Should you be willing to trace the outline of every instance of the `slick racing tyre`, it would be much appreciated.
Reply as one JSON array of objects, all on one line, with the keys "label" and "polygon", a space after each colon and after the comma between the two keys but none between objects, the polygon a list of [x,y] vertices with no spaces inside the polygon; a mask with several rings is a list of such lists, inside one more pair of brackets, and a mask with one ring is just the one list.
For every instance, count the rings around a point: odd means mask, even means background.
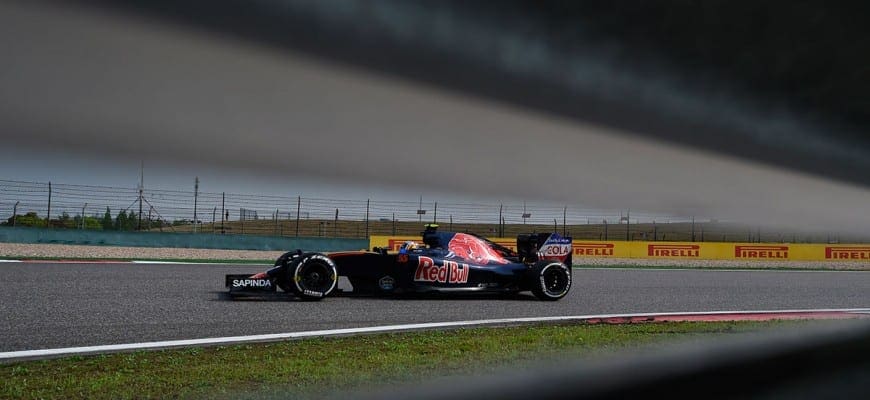
[{"label": "slick racing tyre", "polygon": [[569,292],[572,282],[572,276],[570,268],[564,264],[557,261],[541,260],[536,263],[530,271],[531,291],[538,299],[548,301],[553,301],[561,299]]},{"label": "slick racing tyre", "polygon": [[302,256],[297,260],[293,260],[288,269],[288,274],[291,286],[290,288],[293,293],[303,300],[320,300],[333,292],[336,287],[338,275],[336,266],[334,262],[326,256],[321,254],[311,253]]}]

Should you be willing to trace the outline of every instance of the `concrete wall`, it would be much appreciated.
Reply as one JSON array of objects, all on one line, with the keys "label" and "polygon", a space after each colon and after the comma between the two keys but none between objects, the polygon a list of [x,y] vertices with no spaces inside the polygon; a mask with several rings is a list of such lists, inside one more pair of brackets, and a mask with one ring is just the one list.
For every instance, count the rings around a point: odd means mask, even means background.
[{"label": "concrete wall", "polygon": [[263,236],[203,233],[199,234],[186,233],[128,232],[84,230],[7,227],[0,227],[0,242],[15,243],[60,244],[100,245],[115,246],[154,247],[225,249],[252,250],[290,250],[301,249],[313,251],[334,251],[367,249],[369,239],[355,239]]}]

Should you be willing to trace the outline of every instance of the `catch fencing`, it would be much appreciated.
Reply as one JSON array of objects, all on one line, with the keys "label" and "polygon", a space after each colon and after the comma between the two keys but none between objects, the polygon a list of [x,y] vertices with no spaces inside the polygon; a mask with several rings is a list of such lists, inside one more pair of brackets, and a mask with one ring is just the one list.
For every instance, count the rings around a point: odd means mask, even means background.
[{"label": "catch fencing", "polygon": [[867,238],[841,237],[835,233],[825,234],[785,231],[772,231],[705,218],[655,215],[628,210],[602,211],[569,204],[561,205],[542,203],[504,203],[442,202],[421,197],[416,202],[384,199],[332,199],[306,196],[302,194],[287,196],[225,193],[201,191],[198,183],[191,191],[144,188],[131,188],[6,180],[0,180],[0,221],[6,226],[30,226],[66,229],[257,235],[304,237],[366,238],[373,235],[418,235],[426,223],[439,223],[444,229],[499,237],[512,237],[519,233],[557,231],[585,240],[710,241],[769,242],[818,242],[863,241]]}]

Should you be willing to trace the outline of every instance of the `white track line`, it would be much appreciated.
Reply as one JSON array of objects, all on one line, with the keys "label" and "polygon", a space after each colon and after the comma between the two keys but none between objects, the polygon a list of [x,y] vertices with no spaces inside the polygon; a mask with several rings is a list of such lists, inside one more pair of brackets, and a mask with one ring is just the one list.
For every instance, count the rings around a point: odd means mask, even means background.
[{"label": "white track line", "polygon": [[290,339],[366,334],[443,328],[532,323],[543,322],[578,321],[594,319],[645,317],[655,317],[693,315],[697,316],[731,314],[765,314],[772,313],[779,314],[802,313],[837,312],[862,314],[870,313],[870,308],[858,308],[856,309],[820,309],[798,310],[738,311],[684,312],[625,314],[612,314],[569,316],[513,318],[459,321],[379,326],[270,334],[151,342],[92,346],[4,352],[0,353],[0,362],[4,362],[83,355],[146,350],[153,350],[206,345],[228,345],[244,343],[276,341]]},{"label": "white track line", "polygon": [[0,260],[0,263],[19,263],[22,261],[18,260]]}]

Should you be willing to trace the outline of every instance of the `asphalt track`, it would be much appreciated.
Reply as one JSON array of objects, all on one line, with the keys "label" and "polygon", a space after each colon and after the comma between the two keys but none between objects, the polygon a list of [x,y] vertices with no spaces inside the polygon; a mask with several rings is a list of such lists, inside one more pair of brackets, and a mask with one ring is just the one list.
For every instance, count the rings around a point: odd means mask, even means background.
[{"label": "asphalt track", "polygon": [[870,272],[661,270],[615,269],[575,270],[575,284],[569,296],[555,303],[537,301],[529,295],[506,299],[488,297],[463,299],[387,299],[363,297],[337,297],[314,303],[285,299],[232,301],[224,294],[223,281],[225,273],[254,273],[265,267],[245,265],[10,263],[0,265],[0,321],[1,352],[64,347],[263,334],[398,324],[504,318],[577,315],[585,314],[846,308],[867,308],[870,304]]}]

